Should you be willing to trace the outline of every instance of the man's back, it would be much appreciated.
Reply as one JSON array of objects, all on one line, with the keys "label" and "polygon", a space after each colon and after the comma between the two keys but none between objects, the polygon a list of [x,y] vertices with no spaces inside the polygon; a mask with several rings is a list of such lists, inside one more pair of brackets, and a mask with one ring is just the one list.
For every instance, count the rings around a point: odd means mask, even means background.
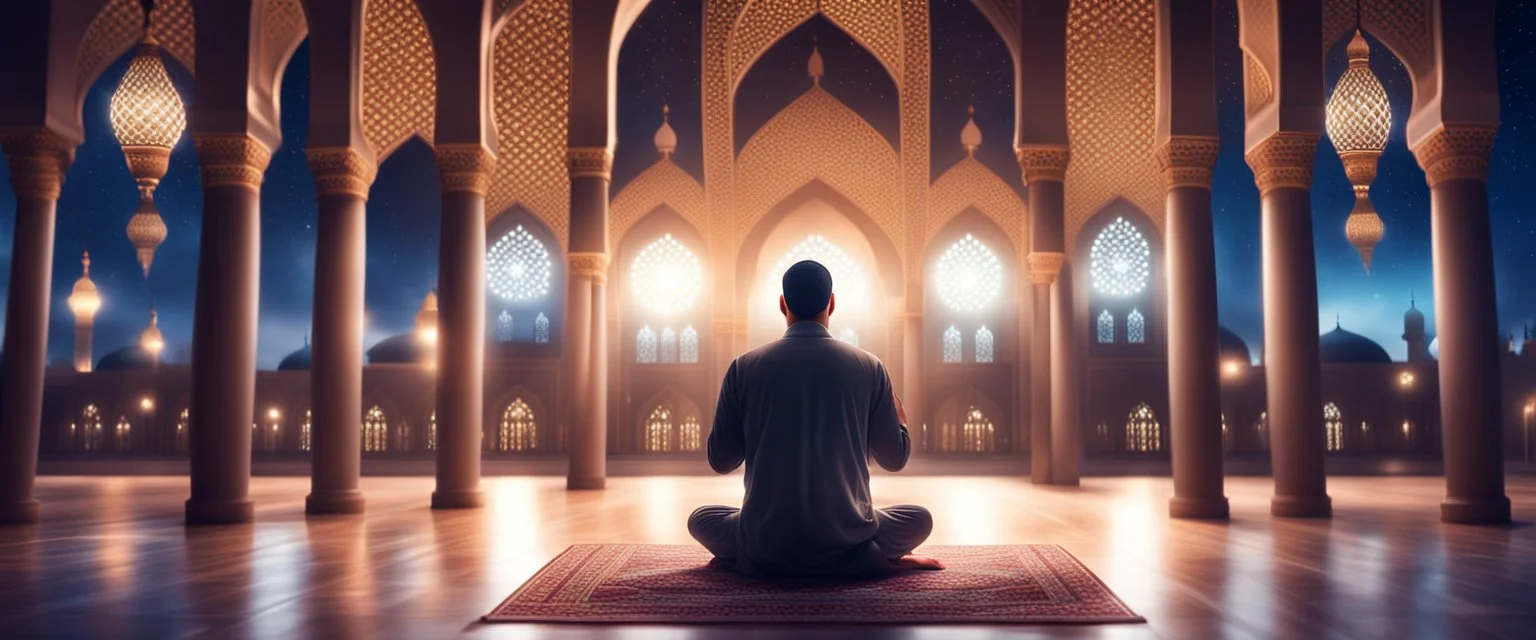
[{"label": "man's back", "polygon": [[888,374],[878,358],[834,339],[822,324],[805,320],[792,325],[783,338],[745,354],[733,362],[723,384],[708,447],[710,465],[723,473],[746,461],[746,493],[740,515],[740,566],[750,571],[814,575],[879,572],[887,561],[873,541],[878,527],[869,489],[867,460],[871,454],[885,469],[900,470],[909,456],[909,437],[899,421]]}]

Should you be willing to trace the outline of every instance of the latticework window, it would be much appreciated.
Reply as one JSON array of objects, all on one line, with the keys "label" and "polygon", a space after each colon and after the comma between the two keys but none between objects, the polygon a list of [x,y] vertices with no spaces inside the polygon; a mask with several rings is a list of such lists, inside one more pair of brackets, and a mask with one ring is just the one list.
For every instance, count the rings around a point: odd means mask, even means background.
[{"label": "latticework window", "polygon": [[363,450],[367,452],[383,452],[388,450],[387,435],[388,430],[386,417],[383,411],[378,405],[373,405],[365,414],[362,426]]},{"label": "latticework window", "polygon": [[534,321],[534,343],[539,344],[546,344],[550,342],[550,320],[543,312],[539,312]]},{"label": "latticework window", "polygon": [[435,409],[430,412],[427,426],[426,441],[426,446],[428,451],[435,451],[437,442],[437,433],[438,427]]},{"label": "latticework window", "polygon": [[1134,309],[1127,315],[1127,341],[1132,344],[1143,344],[1146,340],[1146,324],[1144,316],[1138,310]]},{"label": "latticework window", "polygon": [[659,358],[659,363],[672,364],[676,364],[678,357],[678,349],[677,336],[672,328],[669,326],[664,328],[660,335]]},{"label": "latticework window", "polygon": [[120,416],[114,428],[113,435],[113,450],[120,452],[128,452],[132,450],[131,439],[131,425],[126,416]]},{"label": "latticework window", "polygon": [[533,451],[537,445],[537,427],[535,417],[531,408],[522,398],[517,397],[503,410],[498,432],[498,450],[505,452]]},{"label": "latticework window", "polygon": [[672,411],[669,405],[659,405],[652,410],[644,425],[645,450],[649,452],[667,452],[672,450],[672,438],[673,424],[671,418]]},{"label": "latticework window", "polygon": [[179,415],[175,427],[175,448],[177,453],[185,453],[188,451],[189,427],[189,409],[183,408]]},{"label": "latticework window", "polygon": [[412,450],[411,435],[411,428],[409,423],[402,421],[395,430],[394,435],[394,447],[395,451],[408,452]]},{"label": "latticework window", "polygon": [[962,426],[962,450],[973,452],[992,452],[996,450],[996,436],[993,422],[983,414],[981,410],[974,406],[970,406],[967,411],[965,421]]},{"label": "latticework window", "polygon": [[1115,342],[1114,316],[1107,310],[1102,310],[1097,319],[1097,342],[1101,344],[1111,344]]},{"label": "latticework window", "polygon": [[1270,433],[1267,411],[1261,413],[1254,425],[1255,434],[1261,450],[1268,451],[1270,444]]},{"label": "latticework window", "polygon": [[82,411],[80,426],[82,441],[82,449],[86,451],[99,451],[105,448],[105,435],[100,411],[98,406],[93,403],[86,405]]},{"label": "latticework window", "polygon": [[497,317],[496,324],[496,329],[497,341],[501,343],[506,343],[514,341],[513,322],[513,317],[507,309],[503,309]]},{"label": "latticework window", "polygon": [[312,447],[312,411],[306,409],[300,431],[300,449],[303,451],[310,451]]},{"label": "latticework window", "polygon": [[970,312],[985,308],[995,299],[1001,290],[1003,271],[1002,264],[991,250],[968,233],[948,248],[942,255],[935,266],[935,283],[940,300],[951,310],[959,312]]},{"label": "latticework window", "polygon": [[644,326],[637,332],[636,343],[636,363],[648,364],[657,362],[657,337],[654,331],[648,326]]},{"label": "latticework window", "polygon": [[804,260],[813,260],[823,265],[831,274],[841,308],[857,309],[867,301],[867,283],[861,269],[851,256],[819,234],[813,234],[787,251],[776,264],[770,275],[767,291],[779,291],[783,274],[793,265]]},{"label": "latticework window", "polygon": [[686,327],[681,334],[680,340],[679,361],[688,365],[699,361],[699,334],[691,325]]},{"label": "latticework window", "polygon": [[542,299],[550,290],[553,268],[550,254],[544,243],[519,224],[498,240],[489,251],[487,258],[488,280],[492,292],[503,300],[510,302],[522,302]]},{"label": "latticework window", "polygon": [[944,332],[942,336],[941,359],[942,363],[958,363],[962,361],[962,340],[960,332],[955,326],[951,325]]},{"label": "latticework window", "polygon": [[1134,452],[1156,452],[1161,450],[1161,427],[1156,415],[1146,403],[1140,403],[1130,414],[1125,428],[1126,436],[1126,450]]},{"label": "latticework window", "polygon": [[631,289],[638,302],[652,313],[666,316],[686,311],[694,305],[702,290],[702,266],[694,253],[670,234],[665,234],[642,249],[631,264],[630,275]]},{"label": "latticework window", "polygon": [[702,445],[701,432],[701,426],[699,420],[696,416],[688,416],[683,422],[680,429],[679,438],[679,450],[686,452],[696,452],[700,450]]},{"label": "latticework window", "polygon": [[978,363],[993,363],[995,360],[995,354],[994,335],[986,326],[982,326],[976,331],[975,338],[975,361]]},{"label": "latticework window", "polygon": [[851,328],[844,328],[839,333],[837,339],[841,341],[856,347],[860,347],[860,340],[856,331]]},{"label": "latticework window", "polygon": [[1094,291],[1116,297],[1126,297],[1141,293],[1146,287],[1150,279],[1150,244],[1136,227],[1122,217],[1118,217],[1098,234],[1090,248],[1090,275]]},{"label": "latticework window", "polygon": [[1330,452],[1343,451],[1343,424],[1342,413],[1336,404],[1329,402],[1323,407],[1323,414],[1325,423],[1326,443],[1326,450]]}]

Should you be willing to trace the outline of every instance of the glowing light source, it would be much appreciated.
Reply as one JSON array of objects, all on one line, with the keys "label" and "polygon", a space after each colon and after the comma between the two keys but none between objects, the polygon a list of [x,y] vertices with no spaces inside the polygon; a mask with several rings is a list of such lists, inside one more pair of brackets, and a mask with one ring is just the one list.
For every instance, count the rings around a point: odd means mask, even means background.
[{"label": "glowing light source", "polygon": [[140,202],[127,227],[127,233],[147,278],[156,248],[165,240],[167,229],[154,204],[153,196],[155,189],[168,170],[170,152],[185,130],[186,111],[162,60],[158,43],[151,34],[149,20],[153,13],[153,3],[148,3],[145,13],[144,36],[133,59],[110,100],[109,119],[140,191]]},{"label": "glowing light source", "polygon": [[1414,373],[1405,371],[1399,375],[1398,380],[1401,387],[1411,387],[1415,381]]},{"label": "glowing light source", "polygon": [[438,340],[438,304],[435,292],[429,291],[423,300],[416,317],[416,331],[417,339],[422,343],[430,346],[436,344]]},{"label": "glowing light source", "polygon": [[543,298],[550,290],[553,268],[550,254],[544,243],[519,224],[495,243],[487,255],[489,285],[493,293],[504,300],[511,302],[531,301]]},{"label": "glowing light source", "polygon": [[1240,376],[1243,371],[1242,363],[1236,359],[1227,359],[1222,366],[1222,373],[1224,377],[1233,378]]},{"label": "glowing light source", "polygon": [[95,285],[89,276],[90,261],[89,252],[85,252],[81,261],[83,267],[82,276],[77,280],[67,301],[69,307],[78,320],[91,320],[99,309],[101,305],[101,298]]},{"label": "glowing light source", "polygon": [[278,408],[272,406],[267,413],[267,417],[271,420],[276,420],[280,418],[280,412]]},{"label": "glowing light source", "polygon": [[840,302],[847,303],[838,305],[842,309],[857,310],[865,299],[866,281],[861,269],[848,254],[819,234],[812,234],[786,252],[774,266],[766,290],[775,292],[775,297],[780,290],[783,274],[793,265],[804,260],[814,260],[827,268],[833,279],[833,292]]},{"label": "glowing light source", "polygon": [[935,267],[935,282],[941,301],[952,310],[960,312],[976,311],[990,305],[1001,290],[1003,271],[1001,263],[993,252],[969,233],[946,249]]},{"label": "glowing light source", "polygon": [[151,313],[149,326],[140,333],[140,347],[154,358],[158,359],[165,346],[163,336],[161,332],[158,328],[158,313],[152,309]]},{"label": "glowing light source", "polygon": [[1117,217],[1115,221],[1107,226],[1098,234],[1090,248],[1090,274],[1094,290],[1104,294],[1117,297],[1126,297],[1141,293],[1146,287],[1150,279],[1150,244],[1137,228],[1122,217]]},{"label": "glowing light source", "polygon": [[148,411],[154,408],[154,402],[152,398],[147,396],[142,398],[139,403],[141,410]]},{"label": "glowing light source", "polygon": [[630,273],[631,289],[639,303],[650,311],[659,315],[668,316],[688,310],[695,304],[702,290],[702,267],[696,255],[683,244],[670,234],[665,234],[642,249],[632,263]]},{"label": "glowing light source", "polygon": [[1386,145],[1391,126],[1391,109],[1385,90],[1369,67],[1369,46],[1358,27],[1346,50],[1349,62],[1326,105],[1326,128],[1330,139],[1336,148],[1355,193],[1355,204],[1346,222],[1346,237],[1360,254],[1365,270],[1369,272],[1374,248],[1384,235],[1384,225],[1369,199],[1369,189],[1376,176],[1378,160]]}]

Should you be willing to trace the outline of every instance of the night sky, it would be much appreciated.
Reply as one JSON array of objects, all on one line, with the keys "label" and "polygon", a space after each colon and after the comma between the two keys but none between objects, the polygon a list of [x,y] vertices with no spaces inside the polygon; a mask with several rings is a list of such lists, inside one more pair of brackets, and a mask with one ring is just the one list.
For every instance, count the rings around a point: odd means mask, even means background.
[{"label": "night sky", "polygon": [[[170,362],[188,360],[202,203],[196,153],[189,134],[177,147],[156,199],[170,231],[146,282],[123,231],[138,198],[107,118],[108,100],[127,64],[126,56],[100,76],[84,102],[85,141],[66,177],[56,238],[49,358],[70,356],[72,317],[64,303],[80,271],[81,250],[92,252],[92,276],[105,298],[96,327],[95,358],[135,341],[153,306],[159,311]],[[1372,65],[1391,99],[1395,125],[1371,195],[1388,228],[1368,276],[1342,232],[1353,194],[1327,138],[1319,145],[1312,199],[1320,289],[1320,330],[1331,329],[1337,316],[1345,328],[1375,339],[1397,359],[1405,357],[1400,318],[1414,293],[1434,332],[1428,188],[1403,136],[1412,91],[1406,70],[1374,39]],[[1524,323],[1536,324],[1536,295],[1526,281],[1536,274],[1536,197],[1521,183],[1532,178],[1536,149],[1536,46],[1536,1],[1502,0],[1497,9],[1502,121],[1489,182],[1501,332],[1519,334]],[[262,245],[259,365],[266,369],[303,344],[312,305],[316,202],[305,156],[309,56],[307,44],[297,51],[282,80],[283,146],[274,153],[262,191]],[[619,61],[619,104],[614,193],[656,159],[652,137],[666,102],[680,142],[674,161],[702,179],[700,119],[701,0],[653,0],[624,42]],[[936,177],[965,155],[957,139],[971,104],[985,139],[977,157],[1022,192],[1012,153],[1012,71],[1005,45],[969,0],[932,0],[932,175]],[[440,204],[433,154],[425,144],[415,140],[391,155],[380,170],[368,204],[367,344],[411,328],[416,308],[435,280]],[[1214,187],[1221,322],[1259,349],[1262,333],[1258,192],[1242,156],[1242,78],[1235,1],[1218,0],[1217,56],[1220,128],[1223,141]],[[815,18],[781,40],[749,71],[737,96],[738,151],[752,131],[809,87],[804,66],[814,38],[827,63],[823,87],[868,119],[893,145],[898,142],[895,82],[877,60],[825,19]],[[0,260],[9,274],[15,203],[5,161],[0,156]],[[1345,67],[1342,39],[1328,55],[1330,84]],[[184,101],[192,97],[190,76],[171,64]]]}]

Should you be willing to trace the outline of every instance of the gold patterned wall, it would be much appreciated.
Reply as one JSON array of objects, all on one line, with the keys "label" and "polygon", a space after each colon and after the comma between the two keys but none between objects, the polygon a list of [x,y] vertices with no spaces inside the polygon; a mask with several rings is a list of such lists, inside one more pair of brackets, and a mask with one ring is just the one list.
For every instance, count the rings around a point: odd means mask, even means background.
[{"label": "gold patterned wall", "polygon": [[436,69],[431,42],[423,19],[413,0],[366,0],[363,15],[361,108],[364,137],[372,147],[380,164],[391,153],[413,135],[420,135],[430,143],[434,136]]},{"label": "gold patterned wall", "polygon": [[307,24],[300,0],[268,0],[263,8],[261,30],[262,45],[265,50],[286,51],[296,47],[307,34]]},{"label": "gold patterned wall", "polygon": [[[86,89],[111,63],[134,46],[142,38],[143,10],[138,0],[110,0],[92,22],[83,38],[77,65],[77,87],[83,96]],[[153,33],[169,55],[191,72],[195,72],[195,40],[193,11],[190,0],[161,0],[155,5]]]},{"label": "gold patterned wall", "polygon": [[1278,18],[1275,0],[1238,0],[1241,25],[1240,38],[1244,61],[1245,113],[1251,117],[1269,104],[1275,97],[1274,79],[1271,72],[1277,68],[1279,54],[1276,26]]},{"label": "gold patterned wall", "polygon": [[920,237],[925,248],[942,227],[964,211],[973,208],[993,221],[1009,237],[1014,255],[1022,255],[1028,250],[1025,205],[1014,190],[1003,180],[974,157],[966,157],[935,180],[929,191],[927,207],[928,217],[927,229]]},{"label": "gold patterned wall", "polygon": [[498,160],[487,197],[486,212],[489,220],[518,204],[548,227],[563,248],[567,244],[569,223],[569,174],[566,157],[570,96],[570,14],[567,0],[526,0],[516,8],[497,35],[493,47],[493,108],[498,144]]},{"label": "gold patterned wall", "polygon": [[1065,182],[1066,245],[1070,247],[1087,219],[1116,198],[1124,198],[1147,214],[1160,230],[1164,216],[1165,196],[1154,155],[1155,119],[1155,0],[1072,0],[1068,17],[1066,87],[1068,131],[1072,155]]},{"label": "gold patterned wall", "polygon": [[[1367,33],[1376,37],[1388,46],[1415,75],[1425,74],[1431,67],[1433,62],[1432,8],[1429,0],[1359,0],[1360,19]],[[1323,46],[1325,52],[1353,32],[1356,18],[1356,0],[1324,0],[1323,33]]]},{"label": "gold patterned wall", "polygon": [[620,245],[629,229],[660,206],[666,205],[701,233],[708,228],[706,201],[703,187],[692,176],[668,159],[663,159],[650,167],[628,183],[613,199],[610,206],[610,235],[616,246]]}]

